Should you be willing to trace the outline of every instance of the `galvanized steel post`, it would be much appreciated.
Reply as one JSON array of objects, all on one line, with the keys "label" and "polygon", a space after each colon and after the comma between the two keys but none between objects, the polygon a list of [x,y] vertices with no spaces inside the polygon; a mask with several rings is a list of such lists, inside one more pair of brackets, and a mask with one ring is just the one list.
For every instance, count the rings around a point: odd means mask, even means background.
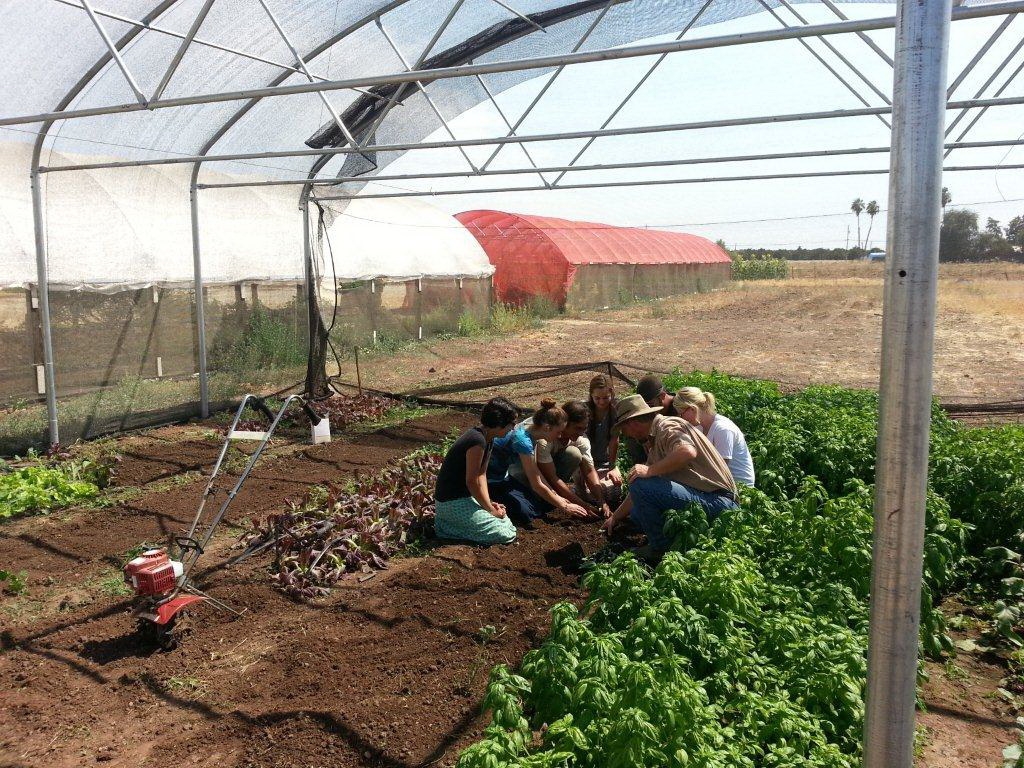
[{"label": "galvanized steel post", "polygon": [[205,321],[205,299],[203,287],[198,208],[198,189],[196,185],[196,178],[199,167],[197,163],[193,170],[193,177],[190,189],[190,207],[192,240],[197,339],[197,353],[200,393],[200,405],[201,415],[204,419],[209,416],[210,410],[208,384],[207,351]]},{"label": "galvanized steel post", "polygon": [[39,171],[33,171],[31,175],[31,184],[35,240],[38,291],[43,351],[45,386],[49,443],[54,444],[59,443],[59,432],[56,395],[54,363],[49,302],[48,271],[45,224]]},{"label": "galvanized steel post", "polygon": [[307,185],[303,190],[300,197],[303,231],[303,275],[307,315],[307,359],[306,394],[311,396],[315,393],[312,390],[313,378],[310,367],[312,358],[308,355],[315,349],[314,336],[318,329],[319,298],[319,285],[316,280],[313,262],[313,254],[310,209],[310,198],[311,186]]},{"label": "galvanized steel post", "polygon": [[951,0],[899,0],[897,12],[892,144],[887,248],[889,255],[885,277],[870,625],[866,722],[864,736],[864,764],[866,768],[910,768],[913,763],[915,689],[919,641],[920,604],[929,438],[942,178],[942,154]]}]

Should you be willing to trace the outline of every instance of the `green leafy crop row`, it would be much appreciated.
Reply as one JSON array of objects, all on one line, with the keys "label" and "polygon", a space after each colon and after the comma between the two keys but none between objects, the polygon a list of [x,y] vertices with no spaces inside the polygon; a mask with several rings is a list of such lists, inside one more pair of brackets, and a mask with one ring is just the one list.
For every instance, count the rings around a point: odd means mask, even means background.
[{"label": "green leafy crop row", "polygon": [[[593,570],[584,580],[591,594],[582,616],[568,603],[554,607],[552,632],[541,647],[527,654],[518,675],[502,665],[493,670],[485,704],[494,715],[483,740],[462,753],[459,768],[499,766],[565,766],[842,767],[858,765],[862,730],[870,579],[876,397],[871,393],[822,386],[785,396],[773,385],[696,372],[665,383],[669,387],[692,384],[716,393],[720,410],[744,428],[757,464],[759,489],[743,491],[740,508],[723,514],[710,528],[699,509],[679,510],[669,515],[666,529],[675,544],[652,576],[629,554]],[[1021,429],[965,430],[936,410],[933,425],[933,471],[927,506],[921,633],[923,651],[934,656],[952,648],[933,600],[972,574],[979,560],[969,556],[1024,527],[1024,507],[1014,495],[1024,472]]]},{"label": "green leafy crop row", "polygon": [[0,461],[0,520],[24,514],[39,513],[81,502],[96,497],[108,476],[109,470],[90,461],[70,461],[57,464],[49,464],[41,459],[22,467],[12,469]]},{"label": "green leafy crop row", "polygon": [[784,279],[788,276],[788,265],[785,259],[777,258],[765,258],[751,259],[736,255],[732,265],[732,277],[736,280],[761,280]]}]

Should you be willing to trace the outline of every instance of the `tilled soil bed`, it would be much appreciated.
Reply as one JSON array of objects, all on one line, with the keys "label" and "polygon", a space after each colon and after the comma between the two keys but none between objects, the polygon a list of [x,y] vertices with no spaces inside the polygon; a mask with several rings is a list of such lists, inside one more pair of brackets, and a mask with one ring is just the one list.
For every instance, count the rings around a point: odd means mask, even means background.
[{"label": "tilled soil bed", "polygon": [[[127,765],[288,766],[404,766],[453,764],[460,748],[477,738],[486,722],[479,705],[493,663],[516,663],[543,638],[549,624],[548,608],[560,600],[582,601],[583,594],[566,552],[595,551],[602,543],[596,525],[555,519],[521,534],[511,547],[487,549],[458,545],[437,546],[421,557],[400,559],[368,581],[346,581],[328,600],[310,605],[293,601],[271,587],[266,559],[254,558],[231,569],[209,569],[202,586],[245,613],[238,619],[204,606],[194,612],[178,650],[155,653],[136,638],[127,599],[108,595],[77,602],[73,595],[101,574],[115,575],[123,553],[140,541],[160,541],[190,522],[204,480],[143,494],[122,505],[6,525],[0,540],[0,561],[28,571],[31,592],[46,591],[54,598],[33,604],[35,613],[4,612],[0,656],[0,765],[35,766]],[[265,514],[319,484],[374,470],[467,424],[469,417],[446,412],[396,427],[317,447],[260,465],[234,504],[233,520]],[[232,537],[224,535],[202,564],[212,567],[226,558]]]},{"label": "tilled soil bed", "polygon": [[[479,711],[490,667],[501,662],[515,665],[546,636],[551,605],[564,599],[579,604],[584,597],[573,562],[602,546],[595,524],[556,519],[521,532],[514,546],[486,549],[433,543],[422,556],[397,559],[369,580],[345,580],[326,601],[294,602],[271,586],[265,556],[225,569],[238,529],[223,531],[201,563],[200,585],[245,613],[239,618],[201,606],[187,620],[187,631],[176,651],[155,652],[138,641],[129,612],[131,601],[115,593],[124,552],[142,541],[160,542],[190,522],[206,479],[177,475],[210,466],[220,443],[170,427],[120,442],[119,482],[125,486],[150,483],[129,500],[106,508],[73,510],[9,523],[0,528],[0,568],[26,571],[30,590],[23,596],[3,596],[0,617],[0,766],[184,766],[284,768],[453,766],[460,750],[480,736],[488,718]],[[335,443],[290,451],[284,446],[257,469],[232,508],[229,523],[275,511],[316,484],[342,482],[360,472],[371,472],[472,422],[470,416],[445,412],[368,434],[343,436]],[[924,692],[930,712],[918,716],[926,735],[917,766],[932,768],[997,765],[1002,747],[1013,740],[1014,711],[995,697],[1004,669],[992,663],[964,658],[958,668],[928,665],[933,679]]]}]

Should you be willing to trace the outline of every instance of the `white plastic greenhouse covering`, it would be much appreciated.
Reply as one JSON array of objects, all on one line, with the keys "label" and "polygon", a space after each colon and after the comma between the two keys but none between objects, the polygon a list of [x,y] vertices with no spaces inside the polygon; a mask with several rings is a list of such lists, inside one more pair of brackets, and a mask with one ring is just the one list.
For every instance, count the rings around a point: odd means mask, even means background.
[{"label": "white plastic greenhouse covering", "polygon": [[[520,0],[502,5],[492,0],[268,0],[268,5],[314,77],[330,79],[357,78],[407,69],[377,25],[378,21],[410,64],[424,57],[423,67],[508,60],[569,51],[605,11],[580,50],[612,47],[663,34],[676,33],[703,7],[705,0]],[[39,164],[51,168],[73,163],[168,158],[190,155],[294,150],[320,132],[331,145],[331,115],[315,93],[236,100],[0,127],[0,286],[36,282],[29,184],[33,143],[45,127]],[[192,276],[188,201],[191,164],[44,174],[42,190],[49,276],[53,286],[101,286],[183,282]],[[5,0],[0,10],[0,118],[139,103],[80,0]],[[200,216],[204,281],[294,277],[302,274],[299,187],[203,191]],[[257,0],[215,0],[161,98],[166,99],[307,82],[284,41]],[[152,95],[205,0],[89,0],[143,94]],[[380,170],[402,153],[395,151],[374,156],[375,169],[360,155],[336,155],[323,161],[311,156],[203,164],[199,183],[219,183],[229,177],[266,179],[302,176],[317,167],[319,178]],[[442,126],[432,107],[415,87],[409,87],[373,133],[374,144],[416,142]],[[438,111],[448,120],[489,97],[476,77],[436,80],[426,86]],[[350,90],[333,90],[327,96],[359,140],[379,116],[382,99]],[[693,26],[701,26],[764,10],[757,0],[714,0]],[[486,75],[487,89],[496,94],[545,70],[533,70]],[[543,32],[526,23],[504,6],[541,21]],[[454,14],[428,53],[424,52],[438,28],[454,9]],[[342,191],[357,192],[362,184],[348,184]]]},{"label": "white plastic greenhouse covering", "polygon": [[[190,287],[193,279],[191,228],[188,194],[191,165],[134,168],[129,177],[116,178],[111,171],[86,171],[49,175],[46,180],[46,216],[51,290],[94,290],[108,293],[159,284],[168,287]],[[205,283],[302,280],[302,219],[293,191],[278,187],[211,190],[205,196],[200,222],[204,237],[203,271]],[[25,287],[37,281],[30,187],[24,174],[31,155],[31,145],[0,143],[0,288]],[[69,157],[53,152],[48,160],[66,162]]]},{"label": "white plastic greenhouse covering", "polygon": [[342,281],[380,279],[391,281],[454,278],[486,278],[494,273],[494,268],[477,239],[452,216],[433,205],[412,199],[392,200],[353,200],[326,228],[324,240],[320,243],[321,263],[317,265],[325,286],[331,282],[332,274]]}]

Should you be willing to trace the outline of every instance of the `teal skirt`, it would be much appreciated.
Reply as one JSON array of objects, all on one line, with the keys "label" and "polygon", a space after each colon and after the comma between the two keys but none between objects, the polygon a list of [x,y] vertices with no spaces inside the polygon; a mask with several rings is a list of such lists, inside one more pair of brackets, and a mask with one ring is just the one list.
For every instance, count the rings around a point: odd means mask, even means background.
[{"label": "teal skirt", "polygon": [[516,530],[509,518],[498,518],[480,506],[473,497],[464,497],[458,499],[442,502],[437,502],[435,516],[435,531],[438,538],[468,541],[481,544],[509,544],[516,539]]}]

